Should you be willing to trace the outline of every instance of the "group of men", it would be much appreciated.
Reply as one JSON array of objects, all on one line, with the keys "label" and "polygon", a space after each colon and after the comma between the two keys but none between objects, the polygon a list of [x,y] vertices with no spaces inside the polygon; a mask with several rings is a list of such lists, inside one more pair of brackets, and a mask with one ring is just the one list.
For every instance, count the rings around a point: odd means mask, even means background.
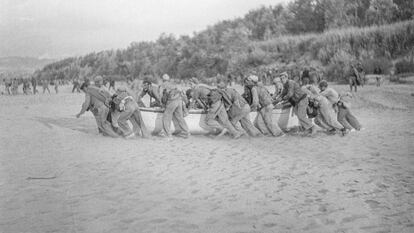
[{"label": "group of men", "polygon": [[[274,79],[275,92],[271,93],[260,81],[256,75],[250,75],[244,81],[244,93],[240,94],[236,89],[229,87],[226,78],[219,79],[215,87],[202,84],[195,78],[190,78],[190,88],[184,92],[172,81],[168,75],[164,74],[160,85],[153,83],[151,79],[145,79],[141,90],[135,95],[122,86],[118,88],[113,96],[103,87],[103,78],[99,76],[94,79],[94,86],[88,83],[83,83],[80,89],[87,95],[77,118],[89,109],[94,115],[98,126],[99,132],[107,136],[131,138],[137,135],[144,137],[150,136],[140,111],[140,107],[146,106],[141,99],[146,95],[150,95],[150,107],[160,107],[164,109],[162,120],[162,130],[152,133],[166,137],[170,140],[174,136],[187,138],[191,135],[185,119],[188,109],[204,109],[206,113],[202,115],[200,126],[211,135],[220,136],[228,134],[237,139],[244,135],[253,137],[266,136],[280,137],[285,135],[287,129],[281,129],[273,119],[272,112],[274,108],[288,105],[292,106],[299,121],[299,130],[303,135],[312,136],[316,133],[316,124],[330,134],[340,133],[344,135],[351,130],[361,130],[361,125],[350,110],[350,94],[339,95],[335,90],[329,87],[327,81],[322,81],[317,84],[311,84],[301,85],[296,81],[289,79],[288,74],[284,72]],[[249,116],[251,111],[257,111],[257,116],[252,123]],[[175,131],[171,131],[171,121],[174,125]]]},{"label": "group of men", "polygon": [[22,92],[27,95],[30,94],[36,94],[40,92],[36,89],[39,83],[41,85],[43,89],[43,93],[46,93],[46,90],[50,95],[50,92],[49,85],[53,85],[56,93],[60,92],[59,91],[59,87],[61,84],[62,80],[53,79],[51,80],[45,79],[39,80],[34,77],[30,78],[32,79],[20,79],[20,80],[16,78],[8,80],[4,79],[3,78],[4,91],[2,91],[2,94],[15,95],[19,93],[18,89],[21,84],[22,86]]}]

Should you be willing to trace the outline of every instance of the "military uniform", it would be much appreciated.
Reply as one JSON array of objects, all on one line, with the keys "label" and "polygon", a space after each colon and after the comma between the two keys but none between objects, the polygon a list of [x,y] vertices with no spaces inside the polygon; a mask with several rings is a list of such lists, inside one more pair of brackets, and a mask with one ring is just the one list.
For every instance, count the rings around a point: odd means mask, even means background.
[{"label": "military uniform", "polygon": [[342,124],[342,126],[349,130],[353,129],[360,130],[362,126],[355,116],[353,114],[351,111],[351,105],[350,101],[351,97],[348,95],[345,95],[341,96],[339,101],[338,104],[338,114],[337,118],[338,122]]},{"label": "military uniform", "polygon": [[177,126],[176,130],[182,134],[186,137],[190,134],[187,124],[184,119],[183,110],[183,104],[181,91],[178,90],[175,85],[169,81],[165,81],[161,86],[163,91],[162,98],[162,103],[166,106],[163,115],[163,127],[167,137],[171,137],[172,134],[171,129],[171,121],[174,120]]},{"label": "military uniform", "polygon": [[104,90],[97,87],[88,87],[85,93],[85,100],[82,105],[82,109],[78,115],[82,115],[85,111],[90,110],[93,114],[95,118],[98,128],[99,132],[105,135],[113,137],[120,137],[112,128],[111,124],[107,121],[107,117],[109,112],[109,108],[104,104],[106,98],[110,98],[110,94]]},{"label": "military uniform", "polygon": [[313,125],[312,121],[307,117],[307,108],[309,104],[309,100],[307,95],[301,88],[298,83],[292,80],[287,80],[284,86],[282,94],[281,93],[282,100],[290,102],[294,107],[295,114],[297,115],[300,125],[306,130],[310,129],[314,126]]},{"label": "military uniform", "polygon": [[255,123],[256,127],[265,135],[270,133],[273,136],[278,136],[283,135],[282,131],[279,127],[276,122],[273,122],[272,115],[273,109],[272,98],[268,90],[264,86],[260,85],[254,85],[251,87],[252,103],[252,109],[257,109],[258,111],[257,118],[256,116]]},{"label": "military uniform", "polygon": [[339,94],[333,89],[329,87],[328,86],[325,90],[320,93],[322,96],[326,97],[328,101],[329,101],[332,106],[335,106],[339,100]]},{"label": "military uniform", "polygon": [[158,86],[152,84],[147,87],[149,88],[143,88],[141,92],[138,96],[138,103],[139,105],[144,107],[146,105],[142,102],[142,98],[147,94],[149,95],[151,99],[154,99],[154,101],[150,101],[150,107],[160,107],[162,106],[161,101],[161,97],[160,95]]},{"label": "military uniform", "polygon": [[[149,137],[149,134],[145,124],[143,121],[142,116],[137,103],[129,93],[125,90],[120,89],[122,90],[118,90],[116,94],[112,100],[114,105],[111,114],[112,125],[116,128],[120,128],[124,136],[132,136],[136,133],[140,133],[143,137]],[[134,130],[131,129],[127,122],[128,120],[133,124]]]},{"label": "military uniform", "polygon": [[241,131],[245,130],[249,135],[254,136],[259,136],[261,133],[252,123],[249,115],[251,110],[250,106],[247,102],[235,89],[231,88],[227,88],[223,90],[223,95],[228,101],[225,102],[225,105],[230,103],[230,106],[226,106],[226,109],[228,109],[228,114],[230,121],[236,129],[236,130]]},{"label": "military uniform", "polygon": [[199,84],[192,88],[192,92],[191,96],[192,100],[190,103],[190,108],[205,109],[209,106],[207,106],[208,98],[208,94],[210,93],[211,89],[209,86],[201,84]]},{"label": "military uniform", "polygon": [[229,120],[226,109],[222,101],[222,95],[218,90],[214,90],[209,93],[208,97],[209,105],[208,111],[205,120],[205,125],[208,127],[203,129],[210,131],[214,130],[223,132],[224,129],[228,130],[235,138],[241,137],[242,133],[237,131]]},{"label": "military uniform", "polygon": [[329,130],[333,129],[338,130],[343,130],[344,127],[338,122],[336,113],[332,107],[332,105],[328,99],[324,96],[323,95],[319,95],[315,97],[315,99],[318,105],[317,115],[315,118],[315,123],[321,127],[326,129]]}]

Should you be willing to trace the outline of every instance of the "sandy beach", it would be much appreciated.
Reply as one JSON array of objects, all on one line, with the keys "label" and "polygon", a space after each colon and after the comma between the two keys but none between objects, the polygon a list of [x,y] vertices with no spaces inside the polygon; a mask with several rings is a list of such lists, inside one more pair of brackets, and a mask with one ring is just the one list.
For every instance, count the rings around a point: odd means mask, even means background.
[{"label": "sandy beach", "polygon": [[[172,142],[156,137],[145,139],[138,138],[130,140],[109,138],[98,135],[95,122],[90,111],[77,120],[76,116],[84,99],[84,94],[71,94],[69,86],[63,87],[60,94],[45,94],[26,96],[0,96],[0,233],[91,232],[171,232],[184,233],[207,232],[216,233],[255,232],[259,233],[272,232],[366,232],[373,233],[386,232],[407,233],[414,232],[414,113],[414,85],[393,85],[379,87],[369,86],[362,87],[354,98],[353,111],[363,125],[364,131],[350,133],[345,138],[338,135],[332,136],[320,132],[313,138],[291,135],[281,138],[267,138],[215,139],[200,135],[185,139],[176,138]],[[348,86],[333,86],[340,91],[348,90]]]}]

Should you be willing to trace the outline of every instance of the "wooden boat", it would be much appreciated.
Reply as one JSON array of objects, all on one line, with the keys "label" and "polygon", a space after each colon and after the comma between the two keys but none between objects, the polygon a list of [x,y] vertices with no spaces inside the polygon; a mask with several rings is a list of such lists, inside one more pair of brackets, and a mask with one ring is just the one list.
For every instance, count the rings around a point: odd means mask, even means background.
[{"label": "wooden boat", "polygon": [[[149,131],[153,132],[155,134],[162,131],[162,115],[164,110],[161,108],[152,108],[140,107],[142,117]],[[283,129],[291,128],[298,125],[298,120],[296,116],[292,114],[292,107],[286,107],[288,108],[276,109],[273,110],[273,121],[278,123],[279,127]],[[200,122],[204,121],[206,114],[205,110],[199,109],[191,109],[185,119],[189,128],[190,132],[193,134],[199,134],[208,133],[200,127]],[[250,118],[253,122],[257,115],[257,112],[250,112]],[[172,130],[174,127],[172,125]]]}]

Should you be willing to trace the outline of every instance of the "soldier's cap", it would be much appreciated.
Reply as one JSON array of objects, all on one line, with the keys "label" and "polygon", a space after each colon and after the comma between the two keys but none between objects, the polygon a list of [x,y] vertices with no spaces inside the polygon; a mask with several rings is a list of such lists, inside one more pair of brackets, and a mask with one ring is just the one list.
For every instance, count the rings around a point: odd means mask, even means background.
[{"label": "soldier's cap", "polygon": [[250,75],[248,78],[248,80],[252,81],[253,82],[257,83],[259,80],[258,76],[254,75]]},{"label": "soldier's cap", "polygon": [[281,82],[281,81],[280,77],[277,77],[273,79],[273,83],[275,84]]},{"label": "soldier's cap", "polygon": [[319,86],[320,88],[323,87],[328,87],[328,84],[326,80],[323,80],[319,82]]},{"label": "soldier's cap", "polygon": [[280,78],[284,77],[288,77],[288,73],[286,72],[282,72],[279,76]]},{"label": "soldier's cap", "polygon": [[168,74],[165,74],[162,76],[162,80],[166,81],[170,80],[170,78]]},{"label": "soldier's cap", "polygon": [[95,77],[94,80],[96,82],[102,82],[103,81],[103,77],[99,75]]},{"label": "soldier's cap", "polygon": [[192,83],[197,84],[199,83],[199,80],[197,78],[193,77],[192,78],[191,77],[189,81]]}]

